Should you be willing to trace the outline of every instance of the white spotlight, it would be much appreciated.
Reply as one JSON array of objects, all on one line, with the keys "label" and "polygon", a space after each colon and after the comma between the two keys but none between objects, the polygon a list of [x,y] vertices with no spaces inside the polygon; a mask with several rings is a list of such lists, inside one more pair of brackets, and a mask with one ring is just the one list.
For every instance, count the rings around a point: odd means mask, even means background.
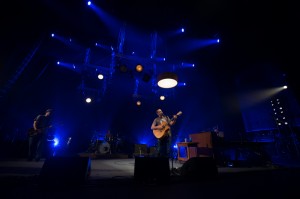
[{"label": "white spotlight", "polygon": [[100,80],[104,78],[105,77],[101,74],[99,74],[98,76],[98,80],[99,78]]},{"label": "white spotlight", "polygon": [[86,98],[86,102],[89,103],[91,103],[92,99],[91,101],[91,98],[87,97],[89,98]]}]

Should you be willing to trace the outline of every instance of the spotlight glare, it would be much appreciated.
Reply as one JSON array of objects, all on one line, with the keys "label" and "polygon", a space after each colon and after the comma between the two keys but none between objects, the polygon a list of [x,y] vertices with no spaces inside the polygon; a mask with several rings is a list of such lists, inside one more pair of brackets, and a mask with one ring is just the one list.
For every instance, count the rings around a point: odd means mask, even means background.
[{"label": "spotlight glare", "polygon": [[59,144],[59,140],[56,138],[54,138],[54,146],[57,146]]},{"label": "spotlight glare", "polygon": [[98,80],[99,78],[100,80],[104,78],[105,77],[101,74],[99,74],[98,76]]},{"label": "spotlight glare", "polygon": [[91,98],[87,97],[89,98],[86,98],[86,102],[89,103],[91,103],[92,99],[91,101]]}]

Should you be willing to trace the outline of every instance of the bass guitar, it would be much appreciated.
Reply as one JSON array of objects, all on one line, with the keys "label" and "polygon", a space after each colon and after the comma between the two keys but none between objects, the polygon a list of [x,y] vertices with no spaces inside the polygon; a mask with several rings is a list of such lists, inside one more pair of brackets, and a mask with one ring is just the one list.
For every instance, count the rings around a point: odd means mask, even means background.
[{"label": "bass guitar", "polygon": [[39,135],[44,133],[47,129],[52,128],[52,125],[44,128],[43,128],[35,130],[33,127],[28,130],[28,136],[30,137]]},{"label": "bass guitar", "polygon": [[[167,122],[168,121],[163,121],[162,124],[163,129],[162,127],[162,129],[154,130],[153,131],[154,136],[159,139],[163,138],[167,133],[169,131],[170,127]],[[180,111],[175,115],[178,116],[182,115],[182,112]],[[172,122],[175,119],[174,116],[173,116],[171,120]]]}]

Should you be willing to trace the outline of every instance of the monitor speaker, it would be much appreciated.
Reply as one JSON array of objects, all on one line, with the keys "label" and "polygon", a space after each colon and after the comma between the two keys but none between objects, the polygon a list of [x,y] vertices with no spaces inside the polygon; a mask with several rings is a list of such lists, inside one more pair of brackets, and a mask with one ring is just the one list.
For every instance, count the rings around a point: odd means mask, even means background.
[{"label": "monitor speaker", "polygon": [[136,181],[150,183],[164,183],[169,181],[170,177],[170,171],[169,158],[165,157],[135,157],[134,174],[134,178]]},{"label": "monitor speaker", "polygon": [[91,159],[88,157],[81,157],[74,156],[70,157],[51,157],[45,160],[39,176],[39,185],[44,186],[58,186],[65,185],[67,186],[80,185],[84,183],[90,174],[91,170]]},{"label": "monitor speaker", "polygon": [[218,173],[218,170],[216,162],[214,158],[210,157],[192,157],[185,162],[181,168],[180,171],[181,176],[189,180],[200,180],[204,179],[213,178],[217,177]]}]

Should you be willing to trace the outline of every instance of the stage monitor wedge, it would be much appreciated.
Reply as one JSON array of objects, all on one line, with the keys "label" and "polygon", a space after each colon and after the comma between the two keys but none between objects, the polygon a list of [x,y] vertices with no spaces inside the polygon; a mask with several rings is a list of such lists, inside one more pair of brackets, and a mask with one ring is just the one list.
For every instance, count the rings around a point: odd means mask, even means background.
[{"label": "stage monitor wedge", "polygon": [[134,178],[135,180],[139,182],[152,183],[165,183],[169,182],[170,178],[170,171],[169,158],[165,157],[135,157]]},{"label": "stage monitor wedge", "polygon": [[181,176],[185,179],[195,181],[207,179],[212,179],[217,177],[218,175],[218,170],[216,162],[214,158],[210,157],[193,157],[184,163],[180,170],[181,174]]},{"label": "stage monitor wedge", "polygon": [[51,186],[51,187],[56,186],[71,186],[84,184],[86,180],[90,174],[91,170],[91,159],[88,157],[84,157],[74,156],[68,157],[51,157],[45,160],[39,176],[39,185],[44,187]]}]

